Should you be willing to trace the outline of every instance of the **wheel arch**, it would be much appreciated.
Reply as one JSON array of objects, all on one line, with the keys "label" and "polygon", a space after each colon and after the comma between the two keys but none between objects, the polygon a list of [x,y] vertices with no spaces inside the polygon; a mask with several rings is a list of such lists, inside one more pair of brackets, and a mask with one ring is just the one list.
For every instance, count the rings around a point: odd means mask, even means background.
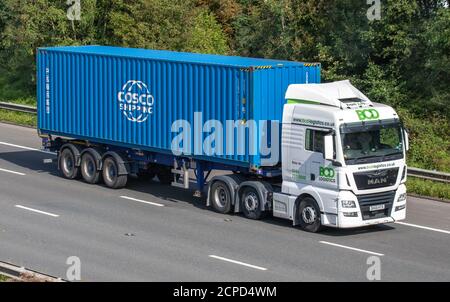
[{"label": "wheel arch", "polygon": [[241,176],[237,174],[231,174],[227,175],[222,175],[214,176],[208,183],[207,204],[207,206],[211,206],[211,187],[215,182],[220,181],[224,182],[227,186],[230,191],[231,197],[232,206],[234,206],[236,202],[237,191],[239,187],[240,183],[241,183],[246,180]]},{"label": "wheel arch", "polygon": [[294,205],[293,212],[293,225],[295,226],[300,224],[298,214],[297,216],[299,205],[300,207],[300,202],[304,199],[308,197],[314,200],[318,206],[321,214],[323,213],[323,206],[321,200],[319,196],[316,192],[302,192],[297,198]]},{"label": "wheel arch", "polygon": [[[81,162],[81,157],[82,147],[72,143],[64,143],[60,148],[58,154],[58,158],[64,149],[70,149],[73,154],[75,158],[75,166],[78,167],[80,166]],[[59,158],[58,159],[58,170],[59,168]]]},{"label": "wheel arch", "polygon": [[97,170],[101,170],[102,168],[103,162],[103,158],[100,150],[93,148],[86,148],[81,151],[80,158],[81,159],[84,154],[87,153],[91,154],[94,158],[96,161],[97,166]]},{"label": "wheel arch", "polygon": [[273,186],[267,182],[263,181],[243,181],[240,185],[237,191],[236,197],[235,208],[235,212],[237,213],[241,211],[240,205],[240,201],[241,195],[243,191],[246,187],[251,187],[256,190],[258,194],[261,201],[261,205],[260,206],[262,211],[266,211],[271,210],[272,206],[271,201],[274,198],[272,194],[272,198],[269,197],[269,193],[273,194]]},{"label": "wheel arch", "polygon": [[107,151],[109,152],[104,153],[102,157],[102,162],[108,157],[112,157],[116,162],[118,166],[118,175],[126,175],[130,174],[131,170],[129,162],[123,156],[116,152],[112,151]]}]

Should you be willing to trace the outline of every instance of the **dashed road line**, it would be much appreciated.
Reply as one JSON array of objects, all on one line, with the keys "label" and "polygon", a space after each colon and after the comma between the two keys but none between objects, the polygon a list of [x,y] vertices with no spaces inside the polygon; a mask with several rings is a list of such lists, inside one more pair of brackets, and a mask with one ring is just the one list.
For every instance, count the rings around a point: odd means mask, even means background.
[{"label": "dashed road line", "polygon": [[37,213],[50,216],[53,217],[59,217],[59,215],[47,212],[46,212],[39,210],[27,207],[20,205],[15,205],[15,207],[26,210]]},{"label": "dashed road line", "polygon": [[142,203],[151,205],[160,207],[164,207],[164,205],[159,203],[152,202],[143,200],[130,197],[126,196],[120,196],[120,198],[121,198],[134,201]]},{"label": "dashed road line", "polygon": [[0,167],[0,171],[9,173],[19,175],[24,176],[27,174],[23,173],[14,171],[1,168]]},{"label": "dashed road line", "polygon": [[254,265],[239,261],[226,258],[214,255],[209,255],[210,258],[212,258],[228,262],[244,266],[256,269],[258,270],[267,271],[267,268],[262,267]]},{"label": "dashed road line", "polygon": [[384,256],[384,254],[370,251],[356,248],[343,245],[338,244],[325,241],[321,241],[319,242],[325,244],[329,245],[343,248],[356,251],[361,252],[378,256]]},{"label": "dashed road line", "polygon": [[417,228],[424,229],[437,232],[448,234],[450,234],[450,231],[446,230],[440,229],[424,226],[414,224],[403,222],[394,222],[397,224],[413,227]]},{"label": "dashed road line", "polygon": [[42,150],[35,148],[19,145],[14,144],[0,141],[0,145],[3,145],[17,148],[31,151],[35,151],[48,154],[56,155],[56,153],[55,152],[51,152]]}]

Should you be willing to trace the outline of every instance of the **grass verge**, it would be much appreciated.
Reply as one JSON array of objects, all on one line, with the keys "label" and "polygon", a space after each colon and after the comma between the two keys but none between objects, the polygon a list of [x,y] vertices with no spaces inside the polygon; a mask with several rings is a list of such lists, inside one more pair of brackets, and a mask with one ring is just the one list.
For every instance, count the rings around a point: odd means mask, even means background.
[{"label": "grass verge", "polygon": [[37,119],[36,115],[27,113],[17,112],[6,110],[0,109],[0,122],[5,122],[12,123],[20,125],[36,127]]},{"label": "grass verge", "polygon": [[9,278],[5,276],[1,275],[0,276],[0,282],[5,282],[9,280]]},{"label": "grass verge", "polygon": [[414,193],[418,195],[424,196],[428,196],[437,198],[448,201],[450,200],[450,184],[421,179],[409,176],[406,182],[407,189],[408,193]]},{"label": "grass verge", "polygon": [[29,97],[25,98],[19,98],[11,100],[1,100],[0,98],[0,101],[7,102],[7,103],[11,103],[23,105],[33,106],[35,107],[37,103],[36,100],[36,98],[32,97]]}]

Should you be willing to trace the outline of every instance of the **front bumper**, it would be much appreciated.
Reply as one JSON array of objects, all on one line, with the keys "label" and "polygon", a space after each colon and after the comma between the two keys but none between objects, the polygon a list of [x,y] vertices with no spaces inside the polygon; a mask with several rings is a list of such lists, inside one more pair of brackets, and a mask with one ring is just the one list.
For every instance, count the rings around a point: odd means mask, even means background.
[{"label": "front bumper", "polygon": [[[342,228],[353,228],[366,226],[380,224],[389,223],[402,220],[406,218],[406,200],[402,201],[398,201],[400,194],[406,193],[406,187],[402,183],[396,191],[394,198],[389,210],[384,217],[378,217],[374,219],[368,219],[361,210],[360,204],[356,195],[348,191],[340,192],[339,197],[340,200],[355,200],[356,208],[343,208],[338,201],[338,210],[337,219],[335,227]],[[404,208],[403,209],[396,211],[396,208],[400,206]]]}]

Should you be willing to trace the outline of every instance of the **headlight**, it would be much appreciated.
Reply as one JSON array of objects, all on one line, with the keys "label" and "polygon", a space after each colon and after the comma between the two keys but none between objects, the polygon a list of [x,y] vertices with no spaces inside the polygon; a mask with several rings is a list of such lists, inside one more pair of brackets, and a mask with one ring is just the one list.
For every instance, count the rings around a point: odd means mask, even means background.
[{"label": "headlight", "polygon": [[341,204],[343,208],[356,208],[356,205],[354,201],[352,200],[341,200]]},{"label": "headlight", "polygon": [[397,202],[401,202],[406,200],[407,194],[405,193],[403,193],[399,195]]}]

